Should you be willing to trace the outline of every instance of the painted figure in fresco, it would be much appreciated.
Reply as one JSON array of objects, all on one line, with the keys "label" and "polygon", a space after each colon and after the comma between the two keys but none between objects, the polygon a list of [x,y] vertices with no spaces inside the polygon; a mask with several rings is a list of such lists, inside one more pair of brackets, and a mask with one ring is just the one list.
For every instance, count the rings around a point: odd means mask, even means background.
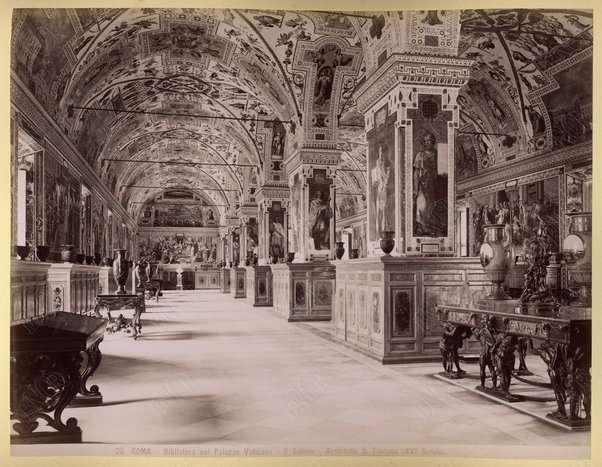
[{"label": "painted figure in fresco", "polygon": [[216,221],[212,209],[208,209],[206,213],[206,219],[207,225],[215,225]]},{"label": "painted figure in fresco", "polygon": [[435,186],[437,175],[437,153],[436,138],[434,134],[428,131],[424,131],[423,137],[422,150],[418,151],[415,156],[413,166],[413,193],[415,209],[415,221],[422,233],[427,233],[430,229],[427,227],[432,223],[433,215],[433,209],[436,202],[435,197]]},{"label": "painted figure in fresco", "polygon": [[330,99],[332,90],[332,67],[325,67],[320,70],[319,75],[316,81],[314,93],[314,103],[316,107],[321,107],[327,103]]},{"label": "painted figure in fresco", "polygon": [[283,136],[281,132],[275,132],[277,133],[273,136],[272,147],[272,155],[275,156],[282,157],[283,155]]},{"label": "painted figure in fresco", "polygon": [[217,250],[217,246],[214,242],[213,244],[209,254],[209,261],[211,262],[215,262],[216,260]]},{"label": "painted figure in fresco", "polygon": [[391,169],[390,167],[386,167],[385,160],[383,154],[383,145],[380,143],[378,151],[379,151],[375,166],[372,170],[371,177],[373,186],[375,187],[376,193],[376,219],[377,233],[380,235],[383,231],[387,230],[387,218],[389,199],[387,195]]},{"label": "painted figure in fresco", "polygon": [[270,237],[269,250],[271,258],[282,258],[284,255],[284,228],[280,221],[279,217],[277,216],[273,220],[270,230]]},{"label": "painted figure in fresco", "polygon": [[322,193],[318,190],[315,197],[310,203],[309,216],[310,236],[313,240],[314,244],[314,249],[319,250],[326,250],[330,248],[329,236],[330,224],[330,218],[333,216],[329,204],[331,203],[324,201]]},{"label": "painted figure in fresco", "polygon": [[233,262],[236,267],[238,265],[240,260],[239,251],[239,245],[238,241],[233,241],[232,245],[233,255]]}]

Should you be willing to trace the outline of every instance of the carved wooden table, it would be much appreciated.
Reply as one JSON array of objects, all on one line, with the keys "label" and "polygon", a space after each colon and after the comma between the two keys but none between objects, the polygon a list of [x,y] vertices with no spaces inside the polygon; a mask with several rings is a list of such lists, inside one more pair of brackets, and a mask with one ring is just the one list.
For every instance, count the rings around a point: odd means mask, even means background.
[{"label": "carved wooden table", "polygon": [[[70,418],[65,422],[61,421],[62,412],[73,400],[78,393],[95,401],[102,397],[97,386],[86,387],[88,378],[92,376],[100,364],[101,356],[99,345],[102,340],[107,324],[107,319],[64,312],[56,312],[22,323],[11,326],[11,373],[10,388],[11,420],[18,420],[12,425],[17,435],[11,435],[11,444],[60,443],[80,443],[82,433],[76,418]],[[48,426],[56,431],[35,431],[39,426],[38,419],[42,419]],[[80,372],[84,351],[88,357],[84,370]]]},{"label": "carved wooden table", "polygon": [[[551,384],[556,399],[557,407],[548,417],[574,430],[590,429],[591,423],[591,308],[572,306],[560,307],[557,314],[550,316],[538,316],[535,309],[521,309],[512,301],[492,301],[480,303],[476,309],[441,305],[436,307],[439,318],[444,324],[445,329],[440,348],[443,356],[445,372],[450,377],[461,377],[461,372],[453,373],[451,365],[457,358],[457,349],[462,346],[462,340],[472,334],[481,340],[480,369],[481,384],[477,389],[512,402],[519,402],[522,396],[509,393],[510,379],[518,376],[514,370],[515,354],[521,339],[528,341],[529,352],[540,356],[547,366]],[[485,388],[486,369],[491,372],[493,388]],[[520,378],[524,383],[530,381]],[[534,347],[533,340],[538,346]]]},{"label": "carved wooden table", "polygon": [[140,286],[137,287],[137,291],[139,290],[146,294],[146,298],[151,299],[149,298],[154,298],[157,303],[162,292],[162,285],[163,281],[158,279],[152,279],[147,281],[141,281]]},{"label": "carved wooden table", "polygon": [[141,315],[145,310],[145,301],[144,294],[108,294],[106,295],[97,295],[94,310],[94,316],[101,317],[99,310],[102,308],[108,309],[108,317],[111,321],[111,311],[129,308],[134,308],[134,314],[130,322],[130,326],[132,330],[135,341],[141,331]]}]

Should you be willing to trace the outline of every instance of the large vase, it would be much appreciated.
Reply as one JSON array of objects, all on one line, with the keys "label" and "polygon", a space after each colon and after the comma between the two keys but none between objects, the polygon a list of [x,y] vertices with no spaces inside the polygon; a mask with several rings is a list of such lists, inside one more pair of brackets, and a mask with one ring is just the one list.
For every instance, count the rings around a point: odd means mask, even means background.
[{"label": "large vase", "polygon": [[62,250],[61,251],[61,259],[63,262],[67,262],[72,263],[75,261],[75,246],[73,245],[64,245]]},{"label": "large vase", "polygon": [[49,246],[43,245],[39,245],[35,247],[35,249],[36,255],[39,261],[44,262],[45,262],[48,257],[50,253],[50,249]]},{"label": "large vase", "polygon": [[95,252],[93,257],[94,259],[94,264],[98,266],[100,266],[102,262],[102,256],[100,252]]},{"label": "large vase", "polygon": [[335,254],[337,259],[340,260],[341,260],[344,254],[345,250],[344,246],[344,242],[336,242]]},{"label": "large vase", "polygon": [[20,260],[25,260],[28,256],[30,252],[30,248],[29,245],[19,245],[16,247],[17,255]]},{"label": "large vase", "polygon": [[570,221],[569,228],[569,233],[563,241],[562,255],[567,265],[569,286],[575,286],[579,288],[578,300],[572,305],[591,307],[592,260],[592,230],[591,226],[592,214],[588,213],[572,213],[567,215]]},{"label": "large vase", "polygon": [[115,280],[118,287],[116,294],[121,295],[127,294],[127,291],[125,290],[125,286],[127,282],[129,270],[129,261],[125,259],[127,249],[115,249],[117,256],[114,260],[112,266]]},{"label": "large vase", "polygon": [[488,279],[492,282],[491,293],[485,298],[488,300],[506,300],[511,298],[504,292],[503,285],[506,277],[512,265],[513,252],[512,249],[504,244],[504,233],[505,225],[501,224],[490,224],[484,226],[485,234],[485,240],[480,249],[480,258],[481,264]]},{"label": "large vase", "polygon": [[393,231],[383,231],[381,234],[380,243],[380,247],[384,254],[389,256],[395,245],[394,235],[396,233]]}]

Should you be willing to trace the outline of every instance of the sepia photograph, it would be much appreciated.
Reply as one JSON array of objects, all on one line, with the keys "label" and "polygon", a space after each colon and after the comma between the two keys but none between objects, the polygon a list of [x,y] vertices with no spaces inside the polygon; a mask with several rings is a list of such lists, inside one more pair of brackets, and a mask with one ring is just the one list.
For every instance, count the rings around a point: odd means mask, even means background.
[{"label": "sepia photograph", "polygon": [[315,466],[350,455],[358,465],[421,460],[437,465],[463,465],[452,458],[578,460],[587,462],[592,453],[592,393],[593,135],[594,10],[565,6],[469,9],[410,9],[400,2],[397,10],[349,9],[247,8],[198,3],[197,7],[144,7],[144,1],[118,6],[9,8],[6,81],[10,100],[6,123],[7,218],[6,339],[9,344],[10,463],[31,456],[54,467],[74,456],[103,456],[105,464],[117,459],[163,458],[160,464],[186,467],[218,458],[292,461]]}]

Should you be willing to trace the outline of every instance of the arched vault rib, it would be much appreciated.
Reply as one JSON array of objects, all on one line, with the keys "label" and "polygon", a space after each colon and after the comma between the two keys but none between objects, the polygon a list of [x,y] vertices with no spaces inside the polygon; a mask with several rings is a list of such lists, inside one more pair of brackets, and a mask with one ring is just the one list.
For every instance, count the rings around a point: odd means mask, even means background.
[{"label": "arched vault rib", "polygon": [[[235,167],[239,164],[232,164],[227,160],[213,147],[201,141],[194,140],[196,143],[205,148],[212,154],[223,161],[224,166],[230,175],[232,179],[237,181],[242,191],[242,182],[236,172]],[[141,159],[146,154],[162,149],[161,148],[154,147],[166,141],[177,139],[175,138],[165,138],[154,141],[146,147],[142,148],[134,154],[130,156],[129,161],[135,163]],[[183,145],[188,146],[189,151],[186,155],[194,158],[198,155],[193,152],[197,149],[191,146],[190,145],[189,140],[181,139],[181,141],[186,141]],[[118,157],[112,157],[103,160],[108,161],[117,161],[125,163],[126,159],[121,159]],[[158,159],[154,162],[168,164],[173,161],[168,160]],[[197,162],[192,160],[189,165],[193,166],[194,164],[209,163],[208,161],[201,161]],[[163,132],[149,132],[141,135],[138,137],[142,137],[146,135],[159,134]],[[176,157],[181,158],[184,154],[178,154],[177,157],[174,153],[174,160]],[[256,167],[252,164],[249,164],[253,167]]]}]

